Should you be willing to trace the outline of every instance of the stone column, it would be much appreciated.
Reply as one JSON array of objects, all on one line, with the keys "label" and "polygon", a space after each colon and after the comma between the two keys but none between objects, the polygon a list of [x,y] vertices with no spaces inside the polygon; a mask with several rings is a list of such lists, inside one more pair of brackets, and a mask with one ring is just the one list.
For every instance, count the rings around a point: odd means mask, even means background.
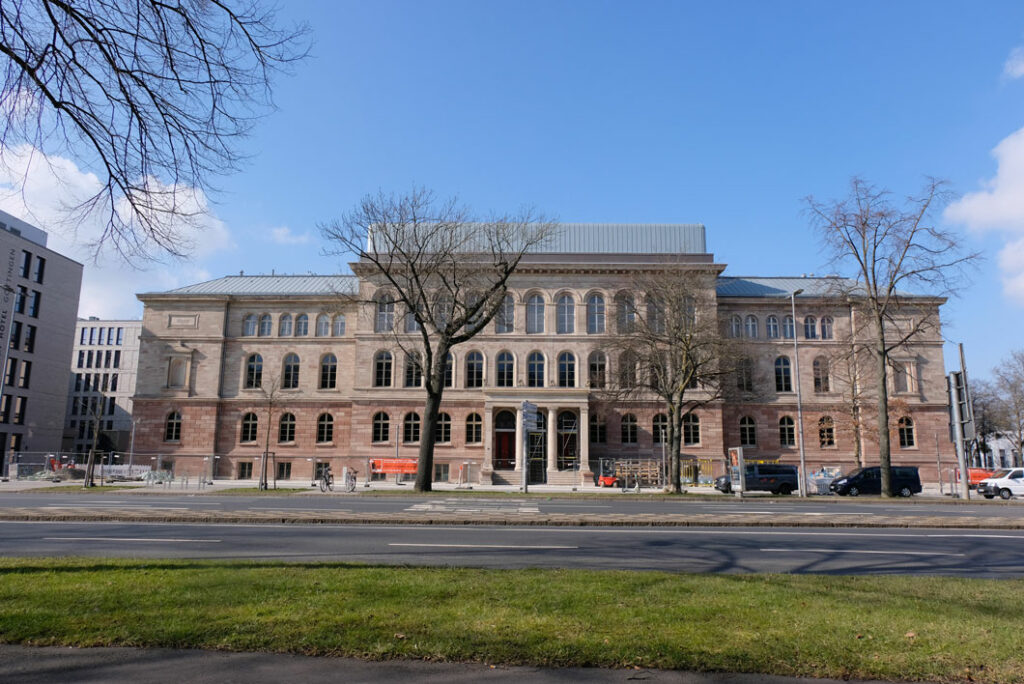
[{"label": "stone column", "polygon": [[516,413],[515,463],[515,472],[521,472],[524,460],[524,443],[523,416],[521,406],[516,406]]},{"label": "stone column", "polygon": [[578,430],[578,437],[580,465],[581,473],[585,484],[589,483],[592,477],[592,473],[589,462],[589,406],[584,406],[579,409]]},{"label": "stone column", "polygon": [[547,470],[550,472],[557,471],[557,447],[558,443],[557,426],[557,408],[547,408]]},{"label": "stone column", "polygon": [[483,421],[483,442],[484,446],[483,459],[481,466],[481,473],[489,476],[493,469],[493,416],[495,408],[485,408],[482,415]]}]

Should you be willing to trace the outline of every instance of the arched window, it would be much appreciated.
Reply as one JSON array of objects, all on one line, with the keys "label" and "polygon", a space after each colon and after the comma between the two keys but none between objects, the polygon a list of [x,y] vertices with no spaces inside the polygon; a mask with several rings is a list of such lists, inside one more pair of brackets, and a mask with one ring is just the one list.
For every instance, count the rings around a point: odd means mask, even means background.
[{"label": "arched window", "polygon": [[292,353],[287,355],[284,360],[283,366],[282,385],[282,389],[296,389],[299,385],[299,375],[300,359],[296,354]]},{"label": "arched window", "polygon": [[378,297],[376,301],[375,321],[374,328],[375,332],[387,332],[392,330],[394,326],[394,318],[395,304],[393,299],[388,295],[385,294]]},{"label": "arched window", "polygon": [[527,334],[538,334],[544,332],[544,321],[545,307],[543,297],[539,294],[532,294],[527,301],[527,317],[526,330]]},{"label": "arched window", "polygon": [[775,362],[775,384],[777,392],[792,392],[792,385],[790,369],[790,361],[787,357],[783,356],[777,358]]},{"label": "arched window", "polygon": [[514,356],[508,351],[503,351],[498,354],[496,361],[496,385],[499,387],[514,387]]},{"label": "arched window", "polygon": [[631,353],[627,351],[622,353],[619,358],[619,366],[618,371],[619,386],[623,388],[632,388],[636,386],[637,382],[637,362],[635,356]]},{"label": "arched window", "polygon": [[738,338],[742,336],[742,318],[738,315],[733,315],[730,319],[729,337]]},{"label": "arched window", "polygon": [[576,362],[574,354],[568,351],[560,353],[557,359],[558,367],[558,387],[575,387],[576,381]]},{"label": "arched window", "polygon": [[814,391],[820,393],[825,393],[830,392],[830,373],[829,362],[827,358],[820,356],[813,359],[813,369]]},{"label": "arched window", "polygon": [[835,433],[834,422],[830,416],[824,416],[818,421],[819,433],[819,442],[821,447],[831,447],[835,446]]},{"label": "arched window", "polygon": [[319,389],[335,389],[337,380],[337,359],[335,355],[330,353],[321,358],[320,365]]},{"label": "arched window", "polygon": [[345,335],[346,325],[346,320],[344,314],[338,314],[334,316],[332,323],[332,336],[340,337]]},{"label": "arched window", "polygon": [[636,318],[636,311],[634,297],[628,293],[619,293],[616,297],[616,305],[617,327],[619,332],[624,333],[632,332]]},{"label": "arched window", "polygon": [[[405,312],[404,319],[404,332],[409,333],[415,333],[420,332],[421,328],[420,320],[423,318],[421,310],[415,311],[410,309]],[[422,315],[417,316],[417,312]]]},{"label": "arched window", "polygon": [[325,413],[320,415],[317,420],[317,429],[316,442],[320,444],[329,443],[333,441],[333,427],[334,423],[333,418],[330,414]]},{"label": "arched window", "polygon": [[296,317],[295,332],[295,336],[300,337],[304,337],[308,335],[308,316],[305,314],[301,314]]},{"label": "arched window", "polygon": [[466,444],[478,444],[483,441],[482,432],[483,422],[479,414],[475,413],[470,413],[466,419]]},{"label": "arched window", "polygon": [[240,443],[251,443],[257,441],[258,429],[258,417],[254,412],[245,413],[242,419],[241,426]]},{"label": "arched window", "polygon": [[780,335],[778,316],[773,315],[769,315],[766,320],[766,336],[770,339],[778,339]]},{"label": "arched window", "polygon": [[268,314],[262,314],[259,319],[259,323],[258,336],[270,336],[272,333],[272,317]]},{"label": "arched window", "polygon": [[744,331],[747,338],[755,339],[759,337],[758,324],[758,319],[753,315],[747,315],[745,319],[745,326]]},{"label": "arched window", "polygon": [[653,444],[659,444],[666,443],[668,439],[668,417],[664,414],[660,414],[655,415],[652,421],[652,428]]},{"label": "arched window", "polygon": [[543,355],[539,351],[535,351],[528,356],[527,363],[527,387],[544,387],[544,382],[545,364]]},{"label": "arched window", "polygon": [[293,332],[293,317],[289,314],[283,314],[279,319],[279,336],[283,337],[288,336],[292,336]]},{"label": "arched window", "polygon": [[261,354],[251,354],[246,361],[245,388],[250,389],[260,388],[262,384],[262,378],[263,362]]},{"label": "arched window", "polygon": [[626,414],[622,416],[620,427],[621,429],[621,444],[633,444],[637,443],[638,435],[637,420],[634,414]]},{"label": "arched window", "polygon": [[821,317],[820,324],[820,331],[821,339],[833,339],[834,334],[833,332],[834,322],[833,318],[829,316]]},{"label": "arched window", "polygon": [[606,385],[607,357],[602,351],[595,351],[590,354],[588,362],[589,366],[588,377],[589,375],[589,386],[593,388],[604,388]]},{"label": "arched window", "polygon": [[753,378],[754,372],[754,363],[752,359],[748,358],[742,358],[738,360],[736,373],[737,389],[744,392],[752,392],[754,388],[754,382]]},{"label": "arched window", "polygon": [[795,424],[793,418],[789,416],[783,416],[779,421],[779,434],[780,446],[785,447],[791,447],[795,446]]},{"label": "arched window", "polygon": [[257,316],[254,314],[250,314],[244,317],[243,323],[242,334],[244,336],[255,336],[257,329]]},{"label": "arched window", "polygon": [[330,335],[330,320],[328,314],[321,314],[317,316],[316,323],[315,336],[320,337],[325,337]]},{"label": "arched window", "polygon": [[514,333],[514,315],[515,311],[514,300],[511,295],[506,295],[495,316],[495,332],[499,334]]},{"label": "arched window", "polygon": [[422,384],[422,375],[423,377],[421,356],[419,352],[415,351],[411,352],[407,352],[405,356],[404,387],[420,387]]},{"label": "arched window", "polygon": [[815,316],[806,316],[804,320],[804,337],[807,339],[817,339],[817,322]]},{"label": "arched window", "polygon": [[409,412],[405,417],[403,423],[403,443],[414,443],[420,441],[420,418],[418,414],[414,412]]},{"label": "arched window", "polygon": [[562,294],[557,298],[556,315],[556,334],[573,334],[575,331],[575,305],[574,298],[568,294]]},{"label": "arched window", "polygon": [[692,413],[687,413],[682,418],[682,441],[684,445],[698,445],[700,442],[700,424],[699,417]]},{"label": "arched window", "polygon": [[476,388],[483,387],[484,375],[484,359],[482,354],[478,351],[473,351],[466,355],[466,365],[465,388]]},{"label": "arched window", "polygon": [[740,446],[756,446],[757,442],[756,435],[756,424],[753,418],[749,416],[745,416],[740,419],[739,424]]},{"label": "arched window", "polygon": [[453,386],[454,372],[454,358],[452,353],[448,351],[446,357],[443,383],[444,381],[444,387],[448,388]]},{"label": "arched window", "polygon": [[290,443],[295,441],[295,429],[296,423],[295,416],[290,413],[285,413],[280,417],[279,430],[279,443]]},{"label": "arched window", "polygon": [[664,334],[666,327],[666,317],[664,301],[659,297],[649,294],[646,296],[647,318],[647,325],[649,330],[656,334]]},{"label": "arched window", "polygon": [[900,448],[911,448],[915,446],[914,424],[912,419],[908,417],[902,417],[898,423],[898,432]]},{"label": "arched window", "polygon": [[181,425],[182,421],[180,412],[176,411],[172,411],[166,418],[165,425],[164,442],[176,442],[180,441],[181,433]]},{"label": "arched window", "polygon": [[605,300],[602,294],[595,293],[588,296],[587,301],[587,334],[603,334],[606,328],[605,321]]},{"label": "arched window", "polygon": [[793,339],[795,335],[795,324],[792,316],[786,315],[783,320],[783,335],[784,339]]},{"label": "arched window", "polygon": [[451,442],[451,418],[448,413],[442,412],[438,414],[435,428],[435,443],[446,444]]},{"label": "arched window", "polygon": [[390,387],[392,383],[392,356],[390,352],[386,351],[378,351],[374,358],[374,387]]},{"label": "arched window", "polygon": [[373,415],[372,424],[372,442],[377,443],[387,442],[389,439],[389,417],[387,413],[383,412],[379,412]]}]

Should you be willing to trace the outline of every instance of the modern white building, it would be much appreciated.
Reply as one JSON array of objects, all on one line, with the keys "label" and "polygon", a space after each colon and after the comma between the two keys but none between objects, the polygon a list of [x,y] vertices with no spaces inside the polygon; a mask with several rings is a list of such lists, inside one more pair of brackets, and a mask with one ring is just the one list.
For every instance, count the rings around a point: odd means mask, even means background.
[{"label": "modern white building", "polygon": [[132,398],[135,393],[141,320],[104,320],[91,317],[78,320],[75,328],[66,416],[64,450],[81,455],[87,454],[94,442],[94,430],[99,429],[98,447],[102,450],[127,451],[130,447],[132,425]]},{"label": "modern white building", "polygon": [[0,399],[0,469],[5,474],[12,455],[21,452],[56,452],[61,448],[68,391],[67,376],[67,360],[70,355],[80,293],[83,265],[47,248],[46,232],[0,210],[0,340],[4,351],[2,395]]}]

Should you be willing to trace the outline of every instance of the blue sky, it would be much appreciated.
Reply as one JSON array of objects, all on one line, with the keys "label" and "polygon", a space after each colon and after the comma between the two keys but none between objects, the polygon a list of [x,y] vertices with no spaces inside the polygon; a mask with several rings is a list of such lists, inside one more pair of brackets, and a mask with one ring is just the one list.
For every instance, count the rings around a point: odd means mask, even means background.
[{"label": "blue sky", "polygon": [[[109,257],[99,266],[88,265],[81,315],[138,316],[142,311],[130,292],[158,290],[232,273],[335,272],[338,262],[321,256],[317,224],[337,217],[369,192],[424,185],[485,212],[513,210],[525,204],[566,222],[703,222],[710,249],[731,275],[793,275],[829,272],[803,211],[805,196],[827,199],[845,196],[851,175],[859,175],[902,196],[919,190],[926,175],[945,178],[963,198],[942,220],[987,255],[969,287],[944,308],[946,338],[965,343],[970,371],[980,377],[1012,350],[1024,347],[1024,25],[1024,2],[552,2],[289,2],[280,11],[285,21],[306,21],[314,28],[312,56],[276,83],[277,111],[259,124],[244,149],[253,156],[241,173],[219,180],[207,233],[193,262],[128,272]],[[73,255],[72,237],[56,236],[53,246]],[[46,203],[46,193],[24,193],[29,202]],[[15,199],[7,198],[0,207],[19,214]],[[47,216],[45,206],[32,206],[34,216]],[[956,359],[947,347],[947,366]]]}]

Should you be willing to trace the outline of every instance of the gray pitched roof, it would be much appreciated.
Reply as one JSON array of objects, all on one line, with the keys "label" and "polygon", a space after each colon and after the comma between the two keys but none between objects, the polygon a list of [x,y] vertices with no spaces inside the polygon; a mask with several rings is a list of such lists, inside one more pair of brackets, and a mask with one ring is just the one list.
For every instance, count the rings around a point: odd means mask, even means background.
[{"label": "gray pitched roof", "polygon": [[159,294],[214,295],[314,295],[355,294],[358,290],[358,279],[351,275],[261,275],[249,276],[241,275],[224,277],[167,291]]},{"label": "gray pitched roof", "polygon": [[650,254],[706,254],[705,226],[698,223],[670,224],[596,223],[560,223],[554,235],[532,251],[536,253],[585,253]]},{"label": "gray pitched roof", "polygon": [[718,297],[788,297],[792,291],[803,290],[797,297],[809,297],[832,296],[853,290],[856,286],[856,282],[852,280],[833,276],[834,277],[719,277],[716,289]]}]

